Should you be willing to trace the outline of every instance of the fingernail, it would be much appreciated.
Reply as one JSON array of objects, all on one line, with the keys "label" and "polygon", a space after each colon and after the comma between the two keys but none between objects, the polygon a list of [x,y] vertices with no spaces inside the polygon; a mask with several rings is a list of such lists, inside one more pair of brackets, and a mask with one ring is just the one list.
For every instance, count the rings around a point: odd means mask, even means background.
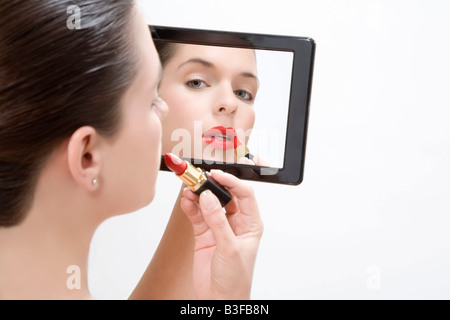
[{"label": "fingernail", "polygon": [[205,190],[207,191],[202,192],[200,196],[200,203],[203,208],[207,210],[211,211],[216,208],[218,201],[211,191],[209,190]]}]

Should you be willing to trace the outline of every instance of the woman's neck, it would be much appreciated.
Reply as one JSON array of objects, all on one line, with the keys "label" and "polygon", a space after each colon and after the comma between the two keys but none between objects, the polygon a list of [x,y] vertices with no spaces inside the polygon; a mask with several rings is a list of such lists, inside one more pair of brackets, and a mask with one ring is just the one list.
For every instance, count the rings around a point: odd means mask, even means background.
[{"label": "woman's neck", "polygon": [[63,174],[50,171],[42,173],[37,187],[32,208],[20,225],[9,228],[0,228],[0,299],[91,299],[88,289],[87,272],[87,266],[90,243],[96,228],[100,222],[90,199],[66,179]]},{"label": "woman's neck", "polygon": [[89,246],[87,239],[80,239],[77,244],[65,239],[61,234],[57,234],[45,229],[37,230],[24,227],[19,227],[0,231],[0,299],[86,299],[90,297],[87,285],[87,262]]}]

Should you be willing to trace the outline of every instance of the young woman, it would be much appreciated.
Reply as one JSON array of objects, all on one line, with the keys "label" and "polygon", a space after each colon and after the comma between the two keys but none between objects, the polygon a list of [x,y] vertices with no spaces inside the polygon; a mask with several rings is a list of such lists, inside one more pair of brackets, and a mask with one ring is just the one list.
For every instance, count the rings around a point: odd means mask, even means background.
[{"label": "young woman", "polygon": [[259,164],[256,157],[251,162],[243,153],[235,152],[236,138],[244,147],[247,143],[255,121],[255,114],[254,103],[258,90],[259,84],[255,51],[251,49],[246,49],[201,45],[179,44],[161,41],[155,41],[156,47],[160,55],[163,68],[163,76],[159,88],[160,95],[170,107],[171,111],[163,121],[163,138],[162,143],[163,153],[171,152],[184,157],[231,163]]},{"label": "young woman", "polygon": [[[86,271],[89,247],[94,231],[103,220],[116,215],[134,211],[149,204],[154,197],[161,152],[161,120],[169,113],[165,102],[158,97],[157,89],[161,74],[161,66],[147,26],[142,15],[131,0],[98,1],[86,0],[68,0],[29,2],[12,0],[0,3],[0,299],[90,299]],[[185,214],[183,218],[175,209],[160,246],[131,298],[157,298],[242,299],[249,298],[254,264],[263,227],[252,189],[233,176],[217,171],[212,173],[214,179],[229,189],[234,196],[225,216],[216,197],[207,191],[198,197],[186,189],[178,201]],[[68,286],[68,272],[73,265],[80,269],[81,286],[75,289]],[[80,19],[72,26],[67,19]],[[72,17],[68,12],[79,12]]]}]

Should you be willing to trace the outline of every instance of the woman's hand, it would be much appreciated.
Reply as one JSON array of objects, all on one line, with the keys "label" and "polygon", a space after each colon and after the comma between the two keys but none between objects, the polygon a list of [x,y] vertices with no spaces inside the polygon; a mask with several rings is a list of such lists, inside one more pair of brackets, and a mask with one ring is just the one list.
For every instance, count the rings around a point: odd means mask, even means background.
[{"label": "woman's hand", "polygon": [[221,171],[211,170],[211,177],[229,190],[233,197],[231,201],[225,208],[225,212],[216,196],[209,191],[204,191],[199,197],[185,188],[181,202],[181,207],[188,217],[192,224],[195,238],[194,261],[193,269],[194,291],[197,299],[250,299],[250,294],[254,267],[259,244],[263,231],[263,227],[258,208],[252,188],[237,178]]}]

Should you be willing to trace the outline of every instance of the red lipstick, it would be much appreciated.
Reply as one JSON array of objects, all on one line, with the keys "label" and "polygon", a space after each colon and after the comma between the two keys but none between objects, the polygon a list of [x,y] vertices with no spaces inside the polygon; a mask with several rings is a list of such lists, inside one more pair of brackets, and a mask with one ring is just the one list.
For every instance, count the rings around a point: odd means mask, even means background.
[{"label": "red lipstick", "polygon": [[203,170],[194,166],[190,163],[181,159],[175,155],[167,152],[164,157],[164,161],[168,168],[174,172],[195,194],[200,195],[205,190],[209,190],[216,195],[223,207],[231,201],[232,197],[229,192],[215,181],[208,172],[203,171]]},{"label": "red lipstick", "polygon": [[233,142],[236,135],[235,129],[231,127],[217,126],[206,131],[203,135],[203,141],[211,145],[215,148],[225,150],[232,149],[234,146]]},{"label": "red lipstick", "polygon": [[175,174],[180,175],[181,175],[186,171],[187,167],[187,166],[186,162],[172,154],[168,153],[167,152],[164,159],[168,168],[172,170]]}]

